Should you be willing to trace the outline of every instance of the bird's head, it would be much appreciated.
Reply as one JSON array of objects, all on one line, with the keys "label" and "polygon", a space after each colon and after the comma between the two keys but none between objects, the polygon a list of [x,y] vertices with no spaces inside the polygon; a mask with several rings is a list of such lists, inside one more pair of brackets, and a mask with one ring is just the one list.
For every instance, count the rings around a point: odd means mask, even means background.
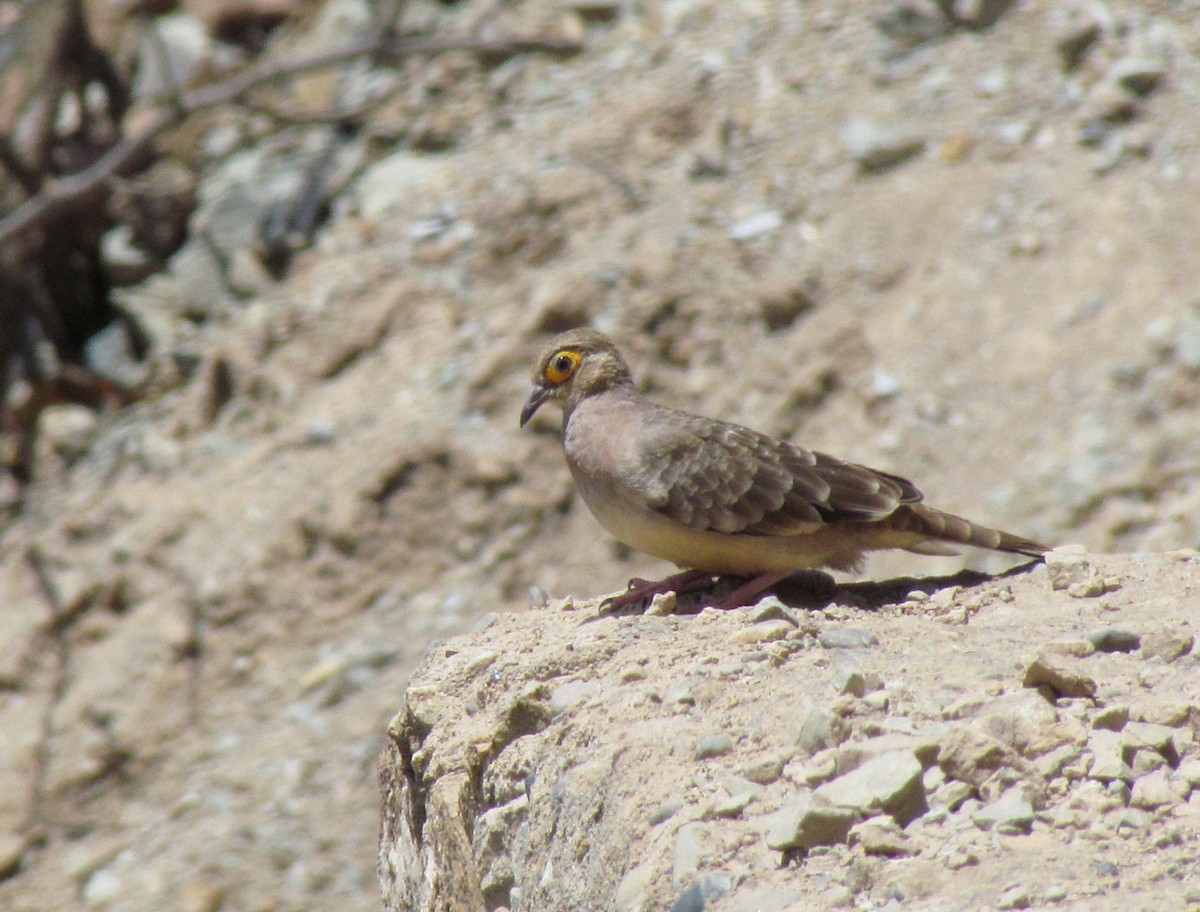
[{"label": "bird's head", "polygon": [[544,402],[551,401],[558,403],[568,412],[583,399],[618,385],[633,385],[628,368],[611,340],[596,330],[581,328],[562,333],[549,342],[537,359],[532,377],[532,389],[521,413],[520,424],[523,428]]}]

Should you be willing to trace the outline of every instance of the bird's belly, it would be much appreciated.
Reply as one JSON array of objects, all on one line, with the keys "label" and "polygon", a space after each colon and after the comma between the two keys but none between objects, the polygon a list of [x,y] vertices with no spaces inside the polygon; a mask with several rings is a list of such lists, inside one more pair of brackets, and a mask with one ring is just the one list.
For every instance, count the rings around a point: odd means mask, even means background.
[{"label": "bird's belly", "polygon": [[672,562],[684,568],[748,576],[826,567],[847,568],[854,566],[860,561],[863,549],[848,541],[834,542],[820,532],[783,536],[740,535],[696,530],[614,497],[588,497],[585,491],[584,499],[596,519],[608,532],[631,548]]}]

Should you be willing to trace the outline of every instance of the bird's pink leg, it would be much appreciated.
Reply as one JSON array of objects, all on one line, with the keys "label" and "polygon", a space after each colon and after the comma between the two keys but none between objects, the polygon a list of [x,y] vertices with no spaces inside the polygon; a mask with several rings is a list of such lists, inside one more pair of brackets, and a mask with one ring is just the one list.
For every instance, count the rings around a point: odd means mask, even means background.
[{"label": "bird's pink leg", "polygon": [[771,589],[781,581],[793,575],[794,571],[781,572],[765,574],[752,578],[736,588],[724,598],[707,606],[720,610],[726,610],[746,606],[754,603],[757,597]]},{"label": "bird's pink leg", "polygon": [[601,607],[603,611],[613,611],[652,599],[654,595],[667,592],[684,593],[701,587],[712,580],[713,574],[705,571],[689,570],[668,577],[657,582],[634,578],[627,591],[619,595],[610,597],[603,602]]}]

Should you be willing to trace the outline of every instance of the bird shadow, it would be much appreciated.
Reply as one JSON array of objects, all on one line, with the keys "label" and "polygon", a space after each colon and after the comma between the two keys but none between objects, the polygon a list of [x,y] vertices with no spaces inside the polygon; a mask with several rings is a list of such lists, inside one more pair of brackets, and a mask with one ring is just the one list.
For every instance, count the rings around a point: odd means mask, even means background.
[{"label": "bird shadow", "polygon": [[[903,601],[915,590],[929,595],[950,587],[972,587],[986,582],[1024,575],[1043,562],[1036,558],[999,573],[989,573],[966,569],[948,575],[916,577],[904,576],[881,580],[841,583],[822,571],[801,571],[777,584],[770,592],[788,607],[810,610],[819,610],[837,603],[844,603],[860,609],[874,611]],[[719,599],[719,594],[735,587],[746,578],[723,575],[709,589],[681,596],[672,614],[678,615],[696,614]],[[592,620],[608,617],[645,614],[647,605],[634,604],[611,610],[602,609]]]}]

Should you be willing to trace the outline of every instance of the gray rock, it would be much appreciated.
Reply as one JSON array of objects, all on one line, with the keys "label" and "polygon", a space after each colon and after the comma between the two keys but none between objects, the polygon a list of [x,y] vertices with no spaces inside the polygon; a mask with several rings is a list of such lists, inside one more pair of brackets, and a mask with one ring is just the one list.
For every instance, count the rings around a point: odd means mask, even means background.
[{"label": "gray rock", "polygon": [[848,726],[844,719],[828,710],[820,707],[811,707],[805,715],[797,741],[799,747],[811,756],[822,750],[834,747],[844,741],[848,734]]},{"label": "gray rock", "polygon": [[672,884],[677,889],[681,889],[683,884],[691,881],[698,872],[699,857],[701,853],[701,838],[703,831],[700,824],[693,822],[682,825],[677,832],[673,851]]},{"label": "gray rock", "polygon": [[861,822],[851,828],[848,838],[849,844],[859,846],[867,855],[879,855],[889,857],[901,857],[916,854],[920,847],[911,839],[905,836],[899,825],[889,816],[876,816]]},{"label": "gray rock", "polygon": [[767,756],[748,765],[742,769],[742,774],[749,783],[761,786],[768,785],[778,780],[783,771],[784,763],[783,759],[777,756]]},{"label": "gray rock", "polygon": [[856,669],[848,667],[843,667],[836,672],[831,685],[837,693],[853,695],[862,698],[866,692],[866,682],[862,673]]},{"label": "gray rock", "polygon": [[1120,731],[1129,721],[1130,711],[1128,706],[1123,704],[1115,704],[1096,711],[1092,718],[1092,727],[1096,729],[1105,729],[1113,731]]},{"label": "gray rock", "polygon": [[1132,781],[1133,773],[1125,758],[1121,733],[1102,729],[1096,729],[1089,734],[1087,748],[1094,758],[1088,772],[1088,778],[1104,782],[1115,780]]},{"label": "gray rock", "polygon": [[861,118],[854,118],[843,131],[843,140],[851,155],[864,172],[873,173],[889,169],[925,151],[926,139],[911,127],[903,125],[881,126]]},{"label": "gray rock", "polygon": [[1031,803],[1020,788],[1011,788],[999,798],[972,815],[972,821],[981,829],[1010,834],[1029,832],[1035,819],[1034,810]]},{"label": "gray rock", "polygon": [[822,630],[818,636],[818,642],[825,649],[858,649],[867,648],[878,644],[878,638],[871,632],[860,628],[850,627],[836,627]]},{"label": "gray rock", "polygon": [[1098,652],[1113,653],[1118,652],[1125,653],[1137,650],[1141,644],[1140,634],[1121,628],[1105,626],[1088,633],[1086,638]]},{"label": "gray rock", "polygon": [[733,749],[733,742],[729,735],[723,734],[704,736],[698,743],[696,753],[697,759],[704,759],[721,756],[730,753]]},{"label": "gray rock", "polygon": [[1055,48],[1059,53],[1064,71],[1070,71],[1079,66],[1089,49],[1095,44],[1101,33],[1100,24],[1094,14],[1074,6],[1066,6],[1055,25]]},{"label": "gray rock", "polygon": [[1140,751],[1147,749],[1157,752],[1168,763],[1173,766],[1179,764],[1179,752],[1175,739],[1176,733],[1174,729],[1167,726],[1144,722],[1130,722],[1122,729],[1121,736],[1122,747],[1127,751]]},{"label": "gray rock", "polygon": [[1166,66],[1162,60],[1149,57],[1128,57],[1114,63],[1108,73],[1108,78],[1119,87],[1137,96],[1145,96],[1154,91],[1166,74]]},{"label": "gray rock", "polygon": [[670,908],[670,912],[703,912],[705,901],[705,896],[701,886],[698,882],[693,884],[680,894]]},{"label": "gray rock", "polygon": [[651,826],[655,826],[664,822],[674,815],[682,806],[682,802],[677,799],[671,799],[658,807],[651,812],[648,819]]},{"label": "gray rock", "polygon": [[1004,891],[997,902],[997,909],[1003,910],[1028,908],[1032,902],[1032,897],[1029,887],[1022,885],[1016,885]]},{"label": "gray rock", "polygon": [[882,810],[889,814],[903,826],[927,811],[928,807],[922,779],[923,769],[916,757],[909,751],[897,751],[872,758],[856,769],[818,788],[813,796],[836,806],[851,808],[864,817]]},{"label": "gray rock", "polygon": [[1136,780],[1133,784],[1130,796],[1130,806],[1146,810],[1153,810],[1157,808],[1173,806],[1181,803],[1190,787],[1185,783],[1178,782],[1171,776],[1170,771],[1165,766]]},{"label": "gray rock", "polygon": [[766,839],[768,847],[779,850],[799,849],[806,850],[817,846],[841,844],[845,842],[851,827],[857,819],[852,809],[828,806],[810,794],[803,794],[788,802],[769,818]]},{"label": "gray rock", "polygon": [[642,864],[630,869],[624,876],[614,892],[613,905],[615,912],[634,912],[643,908],[646,889],[650,882],[654,873],[652,865]]}]

